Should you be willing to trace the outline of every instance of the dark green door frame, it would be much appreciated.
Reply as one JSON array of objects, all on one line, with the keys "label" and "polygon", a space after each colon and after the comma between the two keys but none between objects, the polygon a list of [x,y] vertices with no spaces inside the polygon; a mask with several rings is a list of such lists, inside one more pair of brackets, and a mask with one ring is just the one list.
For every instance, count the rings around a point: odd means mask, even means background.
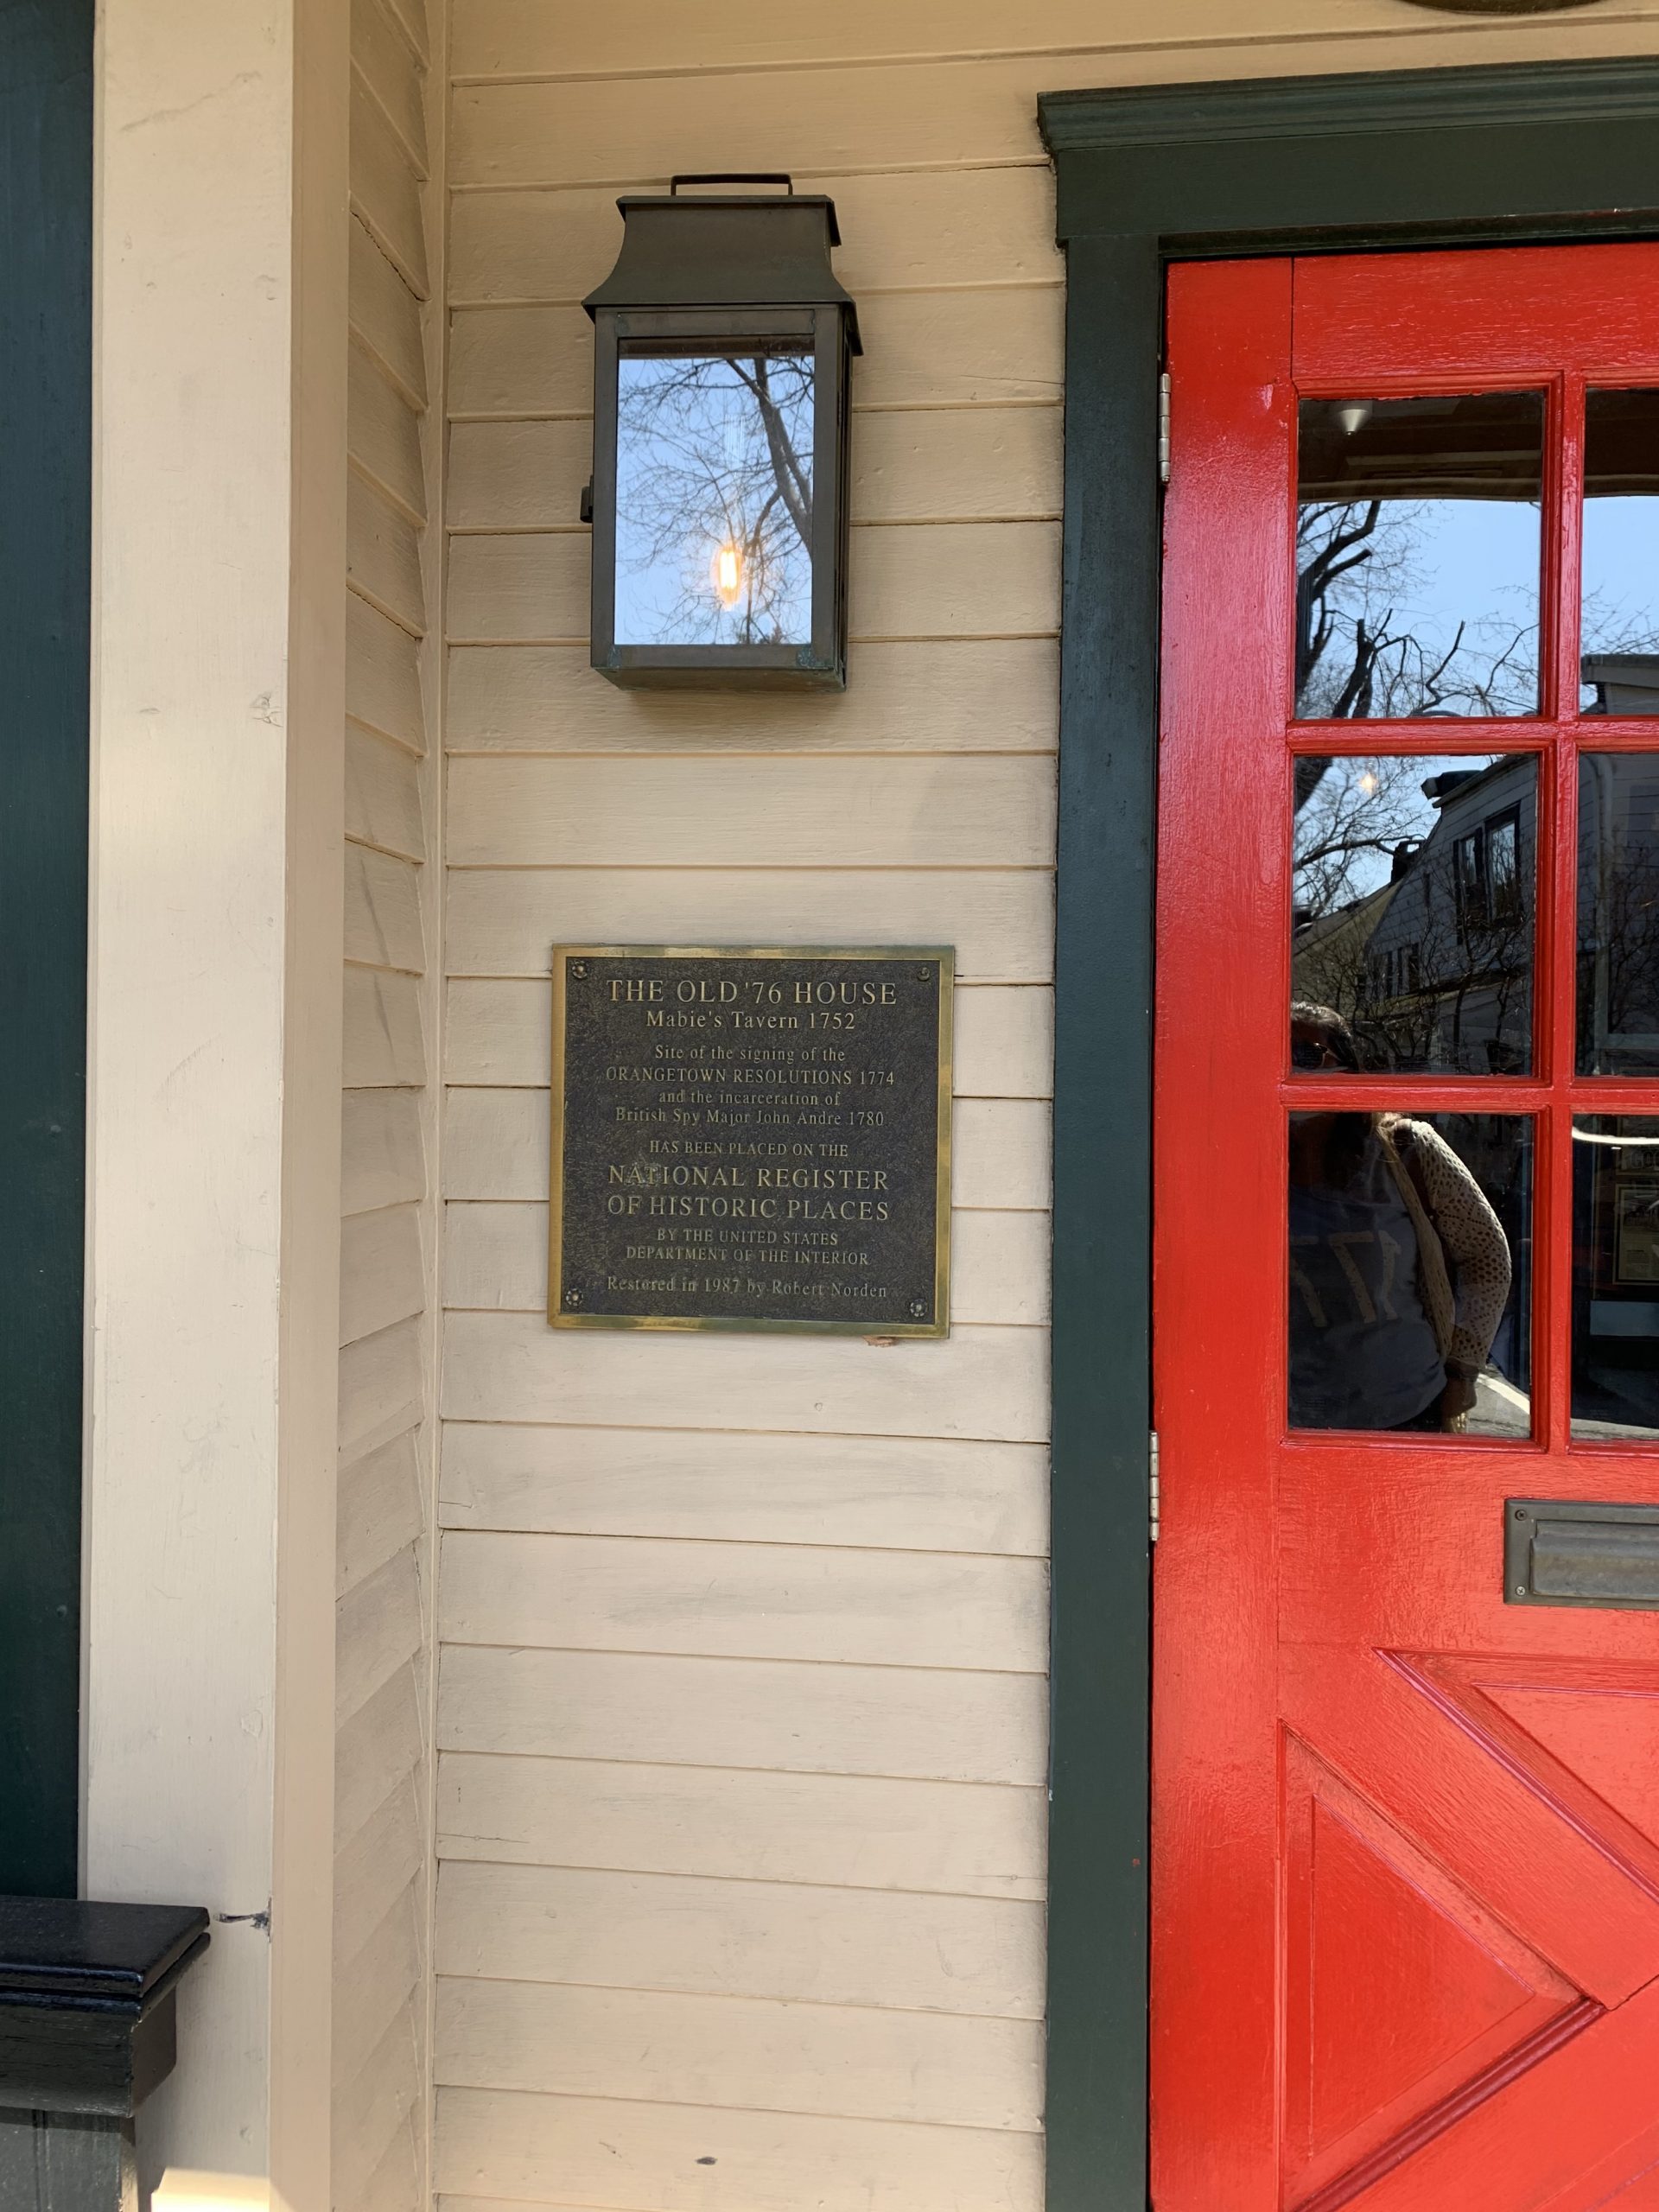
[{"label": "dark green door frame", "polygon": [[79,1746],[80,1548],[91,473],[92,79],[93,0],[0,0],[0,1893],[74,1895],[77,1884]]},{"label": "dark green door frame", "polygon": [[1170,259],[1659,235],[1659,62],[1633,59],[1179,86],[1048,96],[1039,103],[1043,135],[1055,159],[1068,284],[1054,1141],[1052,1777],[1047,2113],[1048,2212],[1142,2212],[1147,2201],[1147,1881],[1150,1610],[1147,1460],[1150,1394],[1151,1069],[1160,499],[1156,440],[1164,270]]}]

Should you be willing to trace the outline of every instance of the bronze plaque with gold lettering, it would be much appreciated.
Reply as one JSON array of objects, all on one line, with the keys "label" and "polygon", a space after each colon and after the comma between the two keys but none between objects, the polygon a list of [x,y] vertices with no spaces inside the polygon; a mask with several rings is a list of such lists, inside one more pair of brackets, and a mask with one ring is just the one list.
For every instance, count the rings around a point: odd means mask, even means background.
[{"label": "bronze plaque with gold lettering", "polygon": [[791,949],[563,946],[554,955],[550,1320],[555,1327],[764,1330],[935,1338],[948,1333],[952,951],[936,948]]}]

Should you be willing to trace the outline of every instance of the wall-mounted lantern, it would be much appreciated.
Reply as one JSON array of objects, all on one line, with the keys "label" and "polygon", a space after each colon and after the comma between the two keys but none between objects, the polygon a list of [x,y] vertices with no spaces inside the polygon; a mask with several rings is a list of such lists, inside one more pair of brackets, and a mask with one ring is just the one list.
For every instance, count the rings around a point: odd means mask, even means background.
[{"label": "wall-mounted lantern", "polygon": [[[849,359],[860,347],[855,304],[832,273],[830,249],[840,241],[831,200],[795,194],[787,176],[675,177],[669,195],[621,199],[625,239],[613,271],[583,302],[595,322],[594,467],[588,500],[593,524],[592,661],[618,684],[837,686],[845,683]],[[785,185],[787,192],[683,194],[682,186]]]}]

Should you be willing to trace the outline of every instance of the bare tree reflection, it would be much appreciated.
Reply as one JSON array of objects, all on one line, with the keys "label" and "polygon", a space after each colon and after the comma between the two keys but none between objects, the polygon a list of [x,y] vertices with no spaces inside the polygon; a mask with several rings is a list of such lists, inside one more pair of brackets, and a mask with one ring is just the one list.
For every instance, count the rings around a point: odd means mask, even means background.
[{"label": "bare tree reflection", "polygon": [[1509,622],[1494,617],[1458,621],[1448,642],[1419,633],[1425,617],[1410,610],[1421,586],[1423,553],[1436,503],[1371,499],[1304,504],[1299,510],[1297,530],[1296,679],[1298,715],[1305,719],[1408,718],[1427,715],[1508,716],[1533,711],[1537,685],[1535,619]]},{"label": "bare tree reflection", "polygon": [[798,643],[810,636],[814,363],[808,353],[758,353],[746,356],[645,356],[624,359],[619,382],[618,596],[636,610],[635,627],[650,627],[652,642]]}]

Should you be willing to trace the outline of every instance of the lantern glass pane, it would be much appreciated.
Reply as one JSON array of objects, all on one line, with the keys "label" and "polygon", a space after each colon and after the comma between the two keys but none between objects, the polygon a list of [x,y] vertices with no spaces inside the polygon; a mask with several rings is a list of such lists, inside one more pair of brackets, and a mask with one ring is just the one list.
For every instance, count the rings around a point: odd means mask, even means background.
[{"label": "lantern glass pane", "polygon": [[811,516],[815,392],[814,358],[810,350],[750,346],[741,351],[669,351],[624,344],[619,360],[613,637],[618,644],[646,645],[809,645],[812,632]]}]

